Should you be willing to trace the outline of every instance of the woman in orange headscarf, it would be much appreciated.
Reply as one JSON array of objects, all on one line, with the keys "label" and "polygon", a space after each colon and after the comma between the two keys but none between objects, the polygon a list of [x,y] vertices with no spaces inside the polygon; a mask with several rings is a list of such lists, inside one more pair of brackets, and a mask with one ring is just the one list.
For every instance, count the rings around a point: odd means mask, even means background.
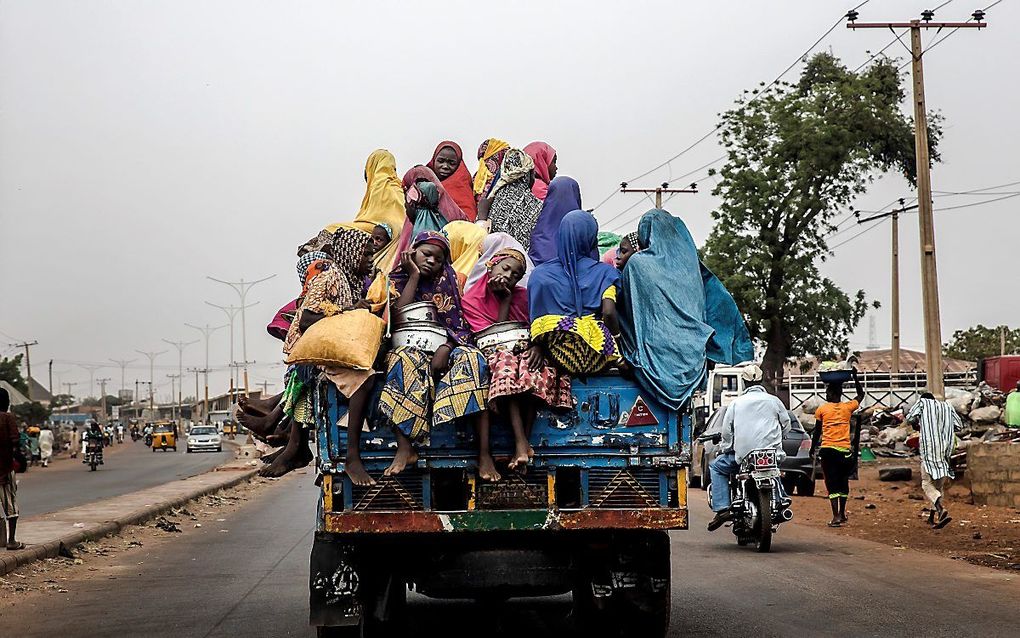
[{"label": "woman in orange headscarf", "polygon": [[443,186],[457,205],[465,214],[469,221],[475,221],[477,214],[476,203],[472,177],[463,160],[463,153],[461,147],[453,141],[443,141],[436,148],[431,160],[427,165],[439,178]]},{"label": "woman in orange headscarf", "polygon": [[404,223],[405,213],[404,192],[396,170],[396,162],[394,156],[386,149],[377,149],[371,153],[367,160],[365,169],[366,191],[359,210],[353,221],[331,224],[324,229],[331,232],[342,226],[353,228],[372,234],[376,226],[384,223],[395,232],[388,243],[375,253],[374,264],[387,272],[395,260],[400,233]]}]

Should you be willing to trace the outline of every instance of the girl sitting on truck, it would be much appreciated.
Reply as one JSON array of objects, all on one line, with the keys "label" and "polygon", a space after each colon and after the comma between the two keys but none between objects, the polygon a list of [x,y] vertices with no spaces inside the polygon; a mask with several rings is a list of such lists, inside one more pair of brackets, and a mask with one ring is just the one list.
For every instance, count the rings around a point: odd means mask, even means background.
[{"label": "girl sitting on truck", "polygon": [[384,475],[395,475],[418,459],[414,444],[426,443],[431,426],[467,417],[487,419],[486,404],[489,385],[489,371],[484,356],[474,345],[470,329],[463,316],[461,296],[458,290],[456,274],[451,265],[449,240],[442,232],[426,231],[416,236],[411,248],[400,255],[401,266],[391,274],[391,296],[394,312],[413,302],[432,301],[438,309],[440,322],[447,331],[447,341],[432,354],[410,346],[398,346],[388,353],[386,378],[378,408],[393,424],[398,443],[397,453]]},{"label": "girl sitting on truck", "polygon": [[564,216],[557,235],[557,258],[537,266],[529,281],[528,288],[532,339],[560,370],[575,376],[593,375],[620,361],[616,341],[619,330],[616,311],[616,294],[620,273],[612,266],[599,262],[592,255],[597,245],[598,225],[591,213],[576,209]]},{"label": "girl sitting on truck", "polygon": [[[532,452],[527,439],[536,414],[537,401],[554,408],[572,408],[570,378],[543,364],[539,347],[512,349],[499,349],[488,354],[487,360],[491,375],[488,402],[491,409],[509,416],[515,443],[514,455],[508,466],[511,470],[526,467]],[[498,251],[485,264],[486,272],[465,294],[463,304],[465,319],[475,333],[504,321],[528,322],[527,290],[518,284],[526,272],[526,258],[522,251],[510,248]],[[498,481],[501,477],[495,468],[489,444],[488,418],[479,424],[479,475],[486,480]]]}]

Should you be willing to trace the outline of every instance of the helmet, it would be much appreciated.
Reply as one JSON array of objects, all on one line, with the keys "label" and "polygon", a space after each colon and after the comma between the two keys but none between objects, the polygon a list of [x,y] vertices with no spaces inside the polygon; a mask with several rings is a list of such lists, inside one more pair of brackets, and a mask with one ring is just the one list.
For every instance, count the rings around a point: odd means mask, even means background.
[{"label": "helmet", "polygon": [[764,377],[764,374],[761,368],[756,364],[751,364],[742,368],[741,375],[742,380],[748,383],[761,383]]}]

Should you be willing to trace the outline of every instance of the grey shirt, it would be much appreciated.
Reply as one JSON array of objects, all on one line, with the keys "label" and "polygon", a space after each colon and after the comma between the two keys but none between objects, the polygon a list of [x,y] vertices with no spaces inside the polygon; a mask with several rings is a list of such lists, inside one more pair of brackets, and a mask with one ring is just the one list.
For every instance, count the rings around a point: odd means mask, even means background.
[{"label": "grey shirt", "polygon": [[783,435],[791,430],[791,421],[786,408],[778,398],[770,394],[760,384],[749,387],[728,406],[723,422],[721,448],[725,452],[733,452],[738,463],[753,449],[772,448],[778,450],[778,457],[781,461],[785,456],[782,445]]}]

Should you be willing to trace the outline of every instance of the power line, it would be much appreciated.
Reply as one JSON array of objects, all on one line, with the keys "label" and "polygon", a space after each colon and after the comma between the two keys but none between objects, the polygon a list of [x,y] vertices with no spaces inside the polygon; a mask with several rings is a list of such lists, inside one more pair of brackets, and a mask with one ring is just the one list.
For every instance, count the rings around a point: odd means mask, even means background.
[{"label": "power line", "polygon": [[936,212],[941,212],[985,205],[987,204],[1005,200],[1020,196],[1020,192],[1011,194],[996,198],[979,202],[974,202],[967,204],[938,208],[932,209]]}]

